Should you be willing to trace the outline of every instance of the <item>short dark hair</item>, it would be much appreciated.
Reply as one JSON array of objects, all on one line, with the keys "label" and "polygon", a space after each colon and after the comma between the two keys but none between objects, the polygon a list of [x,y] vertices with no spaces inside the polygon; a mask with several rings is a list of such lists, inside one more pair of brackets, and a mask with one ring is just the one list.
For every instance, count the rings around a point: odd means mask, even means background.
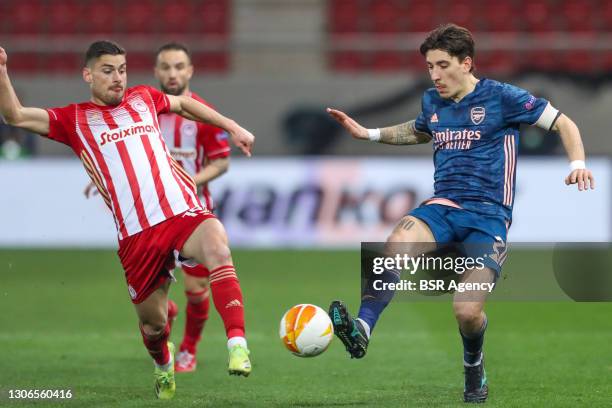
[{"label": "short dark hair", "polygon": [[191,53],[189,49],[185,44],[177,42],[170,42],[163,45],[157,50],[156,57],[156,61],[159,56],[162,52],[171,50],[182,51],[187,55],[190,63],[191,63]]},{"label": "short dark hair", "polygon": [[[475,44],[471,32],[467,29],[454,24],[444,24],[429,32],[427,37],[420,47],[420,52],[424,57],[428,51],[438,49],[446,52],[453,57],[457,57],[462,62],[466,57],[470,57],[473,61],[475,52]],[[470,72],[474,70],[475,66],[473,62]]]},{"label": "short dark hair", "polygon": [[85,57],[85,65],[87,65],[94,59],[96,59],[104,55],[126,55],[125,49],[118,44],[112,41],[106,40],[100,40],[102,41],[97,41],[91,44],[86,52]]}]

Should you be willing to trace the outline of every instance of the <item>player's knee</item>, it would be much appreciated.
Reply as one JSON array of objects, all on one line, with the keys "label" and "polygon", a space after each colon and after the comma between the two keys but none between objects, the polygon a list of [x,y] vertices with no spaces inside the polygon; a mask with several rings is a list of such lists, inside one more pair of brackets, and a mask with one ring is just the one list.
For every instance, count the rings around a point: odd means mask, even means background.
[{"label": "player's knee", "polygon": [[231,252],[227,243],[220,239],[216,239],[211,242],[207,242],[204,249],[205,257],[207,262],[206,267],[211,270],[221,265],[226,265],[231,263]]},{"label": "player's knee", "polygon": [[393,231],[388,237],[385,246],[385,253],[389,256],[393,257],[397,254],[415,254],[419,251],[420,245],[419,243],[411,241],[411,237],[406,233],[401,231]]},{"label": "player's knee", "polygon": [[388,244],[392,244],[400,242],[402,242],[402,234],[393,232],[395,233],[391,233],[387,238],[386,243]]},{"label": "player's knee", "polygon": [[188,288],[186,287],[186,297],[188,302],[192,304],[198,304],[204,301],[209,297],[208,280],[207,278],[199,278],[201,279],[196,279],[190,284]]},{"label": "player's knee", "polygon": [[405,238],[401,232],[393,231],[387,238],[385,245],[385,252],[391,256],[392,254],[402,252],[400,246],[403,248],[410,243],[406,243]]},{"label": "player's knee", "polygon": [[198,292],[202,292],[207,293],[209,288],[209,279],[207,278],[200,278],[196,280],[196,284],[197,290]]},{"label": "player's knee", "polygon": [[457,302],[453,305],[455,317],[459,324],[463,327],[468,327],[477,326],[482,316],[482,311],[481,306],[472,302]]},{"label": "player's knee", "polygon": [[167,322],[167,317],[161,317],[154,320],[148,320],[141,323],[143,333],[148,337],[156,337],[162,334],[166,328]]}]

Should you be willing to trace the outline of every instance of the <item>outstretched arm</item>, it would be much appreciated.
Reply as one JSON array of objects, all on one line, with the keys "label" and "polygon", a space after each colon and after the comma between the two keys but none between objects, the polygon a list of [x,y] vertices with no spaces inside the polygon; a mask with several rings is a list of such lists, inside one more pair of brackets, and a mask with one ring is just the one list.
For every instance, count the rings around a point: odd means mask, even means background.
[{"label": "outstretched arm", "polygon": [[381,128],[380,131],[381,136],[380,141],[382,143],[400,145],[407,145],[427,143],[433,138],[429,134],[416,130],[415,125],[415,120],[410,120],[412,121],[389,127]]},{"label": "outstretched arm", "polygon": [[595,188],[595,182],[591,171],[586,168],[585,161],[585,154],[579,130],[575,123],[571,119],[562,113],[557,119],[552,128],[556,132],[558,132],[570,161],[571,172],[565,179],[566,185],[577,184],[580,191],[587,190],[590,186],[591,190]]},{"label": "outstretched arm", "polygon": [[392,126],[379,129],[367,129],[343,112],[329,107],[326,111],[343,126],[355,139],[376,141],[382,143],[396,145],[408,145],[426,143],[431,140],[431,136],[426,133],[417,131],[414,126],[415,120]]},{"label": "outstretched arm", "polygon": [[189,119],[211,124],[217,127],[224,129],[228,132],[233,143],[242,150],[244,154],[250,157],[252,147],[255,137],[248,131],[240,126],[234,121],[224,116],[200,102],[188,96],[176,96],[168,95],[170,102],[170,109],[171,111]]},{"label": "outstretched arm", "polygon": [[16,95],[8,75],[7,64],[8,56],[4,49],[0,46],[0,113],[4,118],[7,124],[21,128],[46,136],[49,132],[49,117],[47,111],[39,108],[23,107]]}]

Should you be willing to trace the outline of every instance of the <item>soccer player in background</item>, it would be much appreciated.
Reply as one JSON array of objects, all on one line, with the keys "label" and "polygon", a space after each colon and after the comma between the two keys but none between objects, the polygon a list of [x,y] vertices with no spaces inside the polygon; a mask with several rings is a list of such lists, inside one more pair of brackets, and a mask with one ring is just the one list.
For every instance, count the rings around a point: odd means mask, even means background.
[{"label": "soccer player in background", "polygon": [[[366,129],[344,113],[335,109],[327,110],[354,138],[395,145],[407,145],[433,142],[435,174],[434,196],[402,218],[387,239],[387,248],[403,242],[414,257],[418,256],[419,243],[456,243],[471,244],[483,251],[485,268],[473,269],[461,275],[462,282],[493,283],[499,276],[505,256],[507,231],[511,223],[515,189],[516,162],[520,124],[525,123],[558,132],[570,161],[570,173],[565,179],[566,184],[577,184],[580,191],[594,188],[594,177],[585,165],[585,155],[579,130],[572,120],[557,110],[548,102],[512,85],[474,76],[474,41],[469,30],[452,24],[448,24],[431,31],[419,49],[425,58],[434,87],[426,91],[422,98],[422,110],[415,120],[382,129]],[[455,293],[453,307],[463,345],[464,379],[464,402],[484,402],[489,394],[484,367],[483,344],[487,321],[484,306],[486,294],[473,292]],[[393,295],[393,291],[368,289],[364,290],[357,319],[353,319],[342,301],[334,301],[330,306],[330,315],[336,333],[353,359],[364,357],[374,326]],[[400,277],[397,270],[387,270],[377,278],[385,282],[398,282]]]},{"label": "soccer player in background", "polygon": [[[206,266],[213,276],[229,277],[218,282],[221,287],[236,287],[237,281],[226,234],[222,225],[209,210],[201,207],[193,181],[172,158],[161,136],[158,115],[169,112],[225,129],[232,141],[249,157],[255,137],[235,122],[194,99],[186,96],[167,95],[149,86],[135,86],[127,89],[126,54],[124,49],[111,41],[98,41],[90,44],[82,73],[91,90],[90,101],[58,108],[44,109],[22,106],[16,96],[8,75],[6,51],[0,47],[0,112],[8,124],[34,132],[69,146],[81,160],[88,174],[111,211],[117,228],[119,245],[118,254],[124,269],[129,293],[136,310],[144,344],[154,361],[155,393],[159,399],[173,398],[175,391],[173,345],[167,341],[169,334],[167,296],[175,260],[174,251],[179,251],[181,256]],[[235,321],[236,333],[227,344],[230,351],[229,374],[249,375],[251,368],[244,332],[244,321]]]},{"label": "soccer player in background", "polygon": [[[166,113],[158,116],[162,135],[172,156],[179,164],[194,180],[204,204],[212,212],[214,208],[213,201],[208,188],[208,182],[222,175],[228,170],[230,149],[226,132],[219,128],[187,119],[175,113]],[[187,300],[185,330],[175,363],[175,371],[180,372],[188,372],[196,370],[196,353],[199,340],[209,312],[209,285],[215,306],[223,321],[228,339],[234,337],[233,314],[239,315],[238,320],[244,321],[244,311],[240,300],[242,297],[238,280],[235,286],[227,287],[218,284],[225,279],[236,279],[234,275],[225,278],[223,272],[211,277],[209,270],[200,264],[192,266],[183,263],[185,293]],[[164,93],[177,96],[184,95],[195,99],[214,109],[215,108],[190,89],[190,80],[193,74],[193,67],[189,50],[183,43],[168,43],[158,49],[155,64],[155,75]],[[171,325],[178,312],[177,305],[169,299],[169,317]],[[231,291],[236,293],[225,293],[218,290]]]}]

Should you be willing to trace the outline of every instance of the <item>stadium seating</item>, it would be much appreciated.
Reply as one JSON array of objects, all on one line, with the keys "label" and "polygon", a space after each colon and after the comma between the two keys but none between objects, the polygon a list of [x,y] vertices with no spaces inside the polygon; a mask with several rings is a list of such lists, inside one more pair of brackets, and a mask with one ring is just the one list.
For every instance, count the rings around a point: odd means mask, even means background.
[{"label": "stadium seating", "polygon": [[4,16],[10,16],[10,18],[3,18],[2,24],[5,28],[5,33],[26,34],[31,34],[40,33],[41,27],[45,27],[45,17],[44,4],[38,0],[24,0],[4,3]]},{"label": "stadium seating", "polygon": [[[607,0],[329,0],[321,3],[327,10],[327,24],[321,26],[327,31],[328,65],[332,71],[345,72],[374,71],[378,72],[421,71],[423,64],[417,53],[407,53],[406,49],[414,49],[425,32],[442,23],[451,21],[473,30],[477,43],[477,66],[482,73],[508,73],[530,69],[573,72],[602,73],[610,70],[609,55],[611,49],[582,51],[596,41],[602,44],[601,34],[612,35],[612,0]],[[96,38],[114,38],[130,47],[130,70],[149,70],[152,53],[160,43],[173,39],[183,40],[192,46],[195,60],[202,64],[199,69],[214,72],[228,72],[231,60],[228,47],[232,26],[232,5],[235,0],[143,0],[135,1],[113,0],[0,0],[0,34],[5,44],[18,43],[17,52],[21,60],[12,59],[12,63],[23,67],[22,72],[71,72],[72,51],[79,56],[89,41]],[[390,45],[382,49],[369,49],[363,43],[376,44],[381,37]],[[571,43],[569,50],[564,43],[564,38],[580,39]],[[50,41],[43,48],[38,41],[42,35]],[[581,57],[590,62],[579,69]],[[481,38],[488,39],[489,47],[482,46]],[[559,61],[549,59],[552,54],[559,56]],[[59,53],[65,58],[56,57],[52,53]]]},{"label": "stadium seating", "polygon": [[560,9],[564,17],[564,31],[588,33],[597,31],[596,20],[596,14],[598,10],[593,9],[593,2],[586,0],[565,0]]},{"label": "stadium seating", "polygon": [[154,60],[153,53],[149,52],[130,52],[127,62],[128,72],[141,71],[147,72],[151,72],[153,68],[154,64]]},{"label": "stadium seating", "polygon": [[196,33],[212,34],[220,36],[226,36],[229,34],[230,20],[230,0],[208,0],[204,1],[196,2],[195,12],[193,16],[195,29]]},{"label": "stadium seating", "polygon": [[597,10],[597,12],[600,16],[602,21],[601,22],[602,28],[603,26],[603,30],[608,32],[612,31],[612,2],[607,1],[602,8]]},{"label": "stadium seating", "polygon": [[517,16],[517,8],[515,4],[511,2],[487,2],[477,9],[479,10],[478,20],[482,22],[480,30],[487,32],[496,32],[505,33],[518,31]]},{"label": "stadium seating", "polygon": [[[193,48],[194,60],[205,63],[197,69],[204,71],[223,72],[228,70],[230,59],[224,45],[229,37],[231,24],[231,0],[175,0],[171,1],[155,0],[124,1],[120,0],[97,1],[91,0],[0,0],[0,14],[2,18],[0,33],[5,43],[12,40],[25,45],[12,52],[11,64],[23,73],[50,72],[70,72],[80,67],[83,50],[92,39],[110,37],[129,44],[138,43],[140,47],[130,52],[129,67],[131,71],[150,70],[154,52],[161,43],[173,39],[185,40]],[[50,46],[44,48],[28,45],[37,41],[41,35],[50,40]],[[75,52],[62,46],[64,39],[76,44],[82,43]]]},{"label": "stadium seating", "polygon": [[147,35],[154,33],[159,25],[163,24],[163,19],[156,9],[156,2],[153,0],[141,0],[137,1],[129,1],[121,8],[121,12],[117,14],[119,24],[116,29],[124,33]]},{"label": "stadium seating", "polygon": [[608,51],[607,53],[603,53],[601,57],[601,65],[604,72],[612,72],[612,51]]},{"label": "stadium seating", "polygon": [[427,31],[431,29],[431,27],[437,24],[436,18],[436,8],[432,6],[432,2],[425,0],[420,0],[410,3],[410,6],[405,8],[398,8],[398,12],[402,14],[401,18],[406,19],[408,23],[408,30],[412,32]]},{"label": "stadium seating", "polygon": [[[464,26],[474,32],[477,40],[486,36],[498,36],[500,43],[511,44],[511,48],[501,51],[477,50],[477,64],[480,72],[508,73],[524,70],[533,70],[602,73],[610,70],[609,54],[597,50],[585,51],[580,48],[588,45],[590,39],[595,40],[598,34],[612,34],[612,0],[517,0],[501,1],[475,0],[329,0],[328,5],[328,32],[330,40],[329,67],[336,71],[387,71],[422,70],[422,64],[407,56],[402,42],[406,35],[413,34],[421,38],[423,33],[442,23],[451,22]],[[354,50],[345,48],[352,38],[356,44],[369,36],[375,39],[384,37],[386,42],[397,44],[397,50],[371,51],[358,47]],[[554,47],[546,45],[554,42],[558,45],[568,35],[579,35],[586,43],[573,49],[551,51]],[[342,40],[342,49],[334,47],[335,41]]]},{"label": "stadium seating", "polygon": [[39,54],[35,53],[13,52],[10,57],[10,67],[12,72],[18,72],[21,74],[28,74],[37,72],[38,68],[42,65],[39,60],[43,57]]},{"label": "stadium seating", "polygon": [[491,51],[479,52],[476,57],[476,69],[479,75],[494,72],[498,74],[507,74],[511,73],[515,62],[518,57],[517,53],[508,51],[495,50],[497,51]]},{"label": "stadium seating", "polygon": [[552,31],[556,29],[555,23],[558,11],[546,0],[532,0],[530,1],[525,1],[521,6],[522,11],[521,22],[523,23],[525,32],[540,33]]},{"label": "stadium seating", "polygon": [[359,19],[360,13],[359,0],[339,0],[331,3],[331,6],[329,10],[329,21],[330,31],[336,34],[349,33],[353,33],[361,31],[359,25]]},{"label": "stadium seating", "polygon": [[194,8],[192,3],[183,1],[177,2],[168,2],[162,5],[160,9],[160,15],[164,15],[164,30],[171,33],[183,33],[191,31],[191,18],[194,14]]},{"label": "stadium seating", "polygon": [[44,14],[47,25],[46,28],[47,33],[53,35],[68,35],[77,32],[78,24],[80,20],[80,10],[79,3],[75,1],[62,1],[51,7],[47,7]]},{"label": "stadium seating", "polygon": [[230,59],[228,53],[224,52],[201,52],[193,55],[193,64],[197,67],[198,71],[203,70],[201,71],[223,72],[228,70],[230,65]]},{"label": "stadium seating", "polygon": [[81,9],[83,14],[90,16],[87,21],[82,24],[79,29],[82,34],[99,35],[108,35],[114,32],[114,23],[116,18],[114,6],[112,2],[88,2],[87,4],[83,5]]}]

